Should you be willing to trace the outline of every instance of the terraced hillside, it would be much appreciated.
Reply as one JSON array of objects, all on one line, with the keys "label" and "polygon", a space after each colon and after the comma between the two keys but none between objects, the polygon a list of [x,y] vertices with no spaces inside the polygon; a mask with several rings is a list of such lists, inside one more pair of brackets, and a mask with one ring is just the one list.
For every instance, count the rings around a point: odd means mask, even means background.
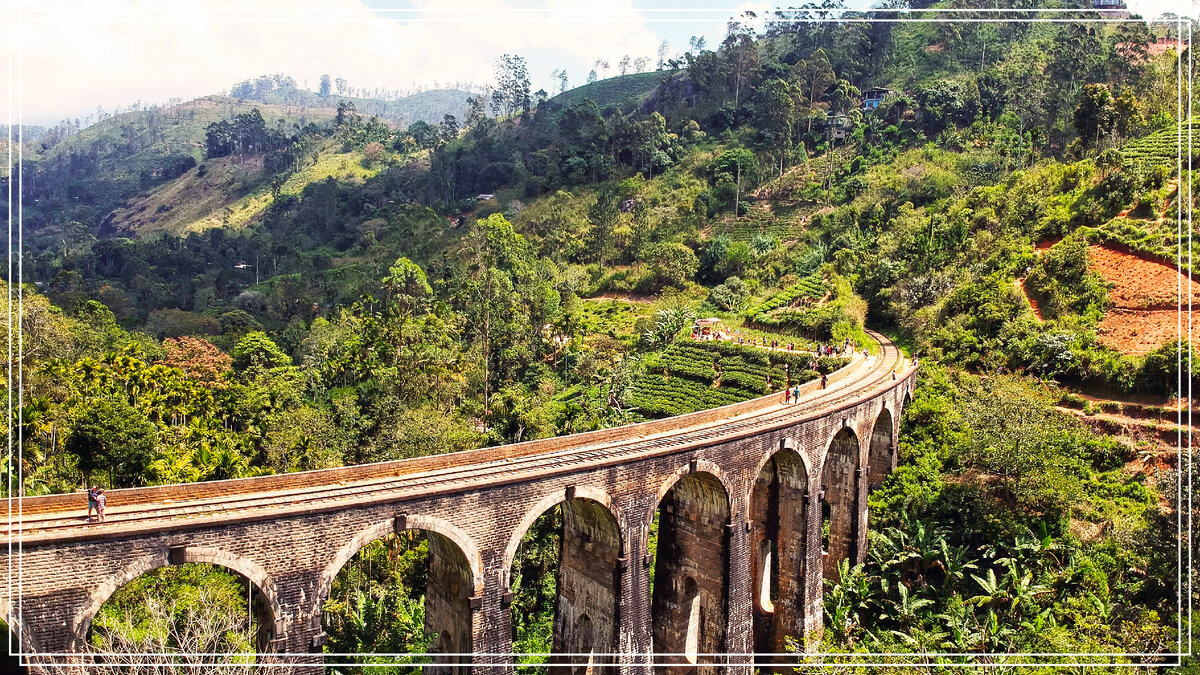
[{"label": "terraced hillside", "polygon": [[640,103],[656,88],[663,77],[674,73],[676,71],[653,71],[641,73],[633,73],[608,78],[573,88],[550,99],[551,103],[567,106],[590,98],[601,109],[609,105],[621,106],[625,103]]},{"label": "terraced hillside", "polygon": [[774,208],[768,203],[750,205],[743,216],[732,216],[713,223],[713,236],[723,235],[735,241],[751,242],[758,237],[767,237],[780,242],[795,241],[802,233],[808,219],[792,208]]},{"label": "terraced hillside", "polygon": [[[1159,167],[1175,167],[1182,153],[1187,153],[1189,144],[1189,130],[1193,136],[1200,135],[1200,124],[1193,121],[1179,126],[1173,126],[1127,143],[1121,148],[1120,153],[1124,164],[1141,174]],[[1185,165],[1187,159],[1185,155],[1184,160]]]},{"label": "terraced hillside", "polygon": [[630,404],[646,418],[661,418],[744,401],[817,378],[821,372],[830,373],[846,364],[849,359],[817,358],[817,370],[808,368],[815,356],[807,352],[789,352],[745,346],[727,342],[702,342],[680,341],[661,353],[646,358],[646,373],[633,382]]}]

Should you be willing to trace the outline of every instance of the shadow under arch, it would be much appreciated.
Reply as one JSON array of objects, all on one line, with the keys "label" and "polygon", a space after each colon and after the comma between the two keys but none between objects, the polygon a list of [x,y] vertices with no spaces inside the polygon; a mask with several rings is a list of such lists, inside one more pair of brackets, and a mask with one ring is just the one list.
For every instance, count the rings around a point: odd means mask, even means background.
[{"label": "shadow under arch", "polygon": [[[15,613],[12,606],[7,598],[0,598],[0,620],[6,624],[11,635],[11,642],[6,642],[5,647],[7,654],[15,658],[17,654],[36,654],[39,650],[35,639],[31,632],[26,629],[19,615]],[[0,659],[0,665],[9,665],[4,663]],[[16,647],[15,653],[11,647]]]},{"label": "shadow under arch", "polygon": [[[852,566],[857,561],[860,520],[859,490],[861,446],[858,438],[851,427],[847,426],[840,429],[832,438],[824,455],[821,474],[821,484],[823,517],[828,519],[823,568],[825,579],[836,579],[838,575],[838,564],[845,559],[850,559]],[[823,532],[827,527],[823,521]]]},{"label": "shadow under arch", "polygon": [[515,528],[505,555],[506,581],[509,585],[515,642],[518,614],[538,605],[538,597],[529,597],[534,586],[526,583],[518,568],[525,564],[521,543],[535,527],[542,536],[552,529],[559,534],[558,554],[549,663],[551,673],[615,673],[611,655],[618,651],[621,586],[620,563],[625,549],[620,514],[604,491],[582,486],[553,491],[539,500]]},{"label": "shadow under arch", "polygon": [[712,655],[725,652],[728,615],[728,585],[731,494],[722,478],[696,462],[667,485],[657,506],[658,529],[656,546],[653,551],[654,563],[651,605],[652,640],[656,672],[691,672],[685,667],[717,662]]},{"label": "shadow under arch", "polygon": [[[275,583],[267,573],[253,561],[216,548],[186,546],[139,558],[93,590],[88,603],[73,615],[71,626],[71,651],[81,652],[86,650],[88,633],[95,617],[105,602],[119,589],[142,575],[160,568],[189,563],[208,563],[234,572],[246,579],[257,596],[254,600],[263,599],[270,614],[269,620],[260,623],[259,652],[266,652],[271,644],[285,638],[286,617],[278,598],[278,593]],[[269,634],[264,636],[261,632],[261,625],[269,625]]]},{"label": "shadow under arch", "polygon": [[424,590],[424,630],[434,638],[428,651],[431,655],[448,654],[444,657],[434,656],[429,660],[436,664],[422,668],[427,673],[470,673],[474,640],[474,602],[480,598],[483,588],[483,568],[481,554],[468,534],[442,519],[418,514],[404,514],[375,523],[361,530],[345,543],[324,569],[319,580],[315,613],[319,615],[324,602],[329,598],[337,575],[357,554],[370,544],[394,534],[399,535],[409,532],[420,532],[428,546],[428,573]]},{"label": "shadow under arch", "polygon": [[[749,511],[751,530],[749,551],[753,598],[754,651],[759,654],[784,654],[787,650],[787,639],[803,637],[804,631],[804,609],[806,605],[806,580],[808,565],[809,466],[805,457],[787,440],[763,460],[751,489]],[[755,661],[766,663],[772,659],[764,658]]]},{"label": "shadow under arch", "polygon": [[884,406],[880,411],[873,426],[868,451],[868,490],[873,491],[880,486],[896,465],[895,418],[892,412],[888,407]]}]

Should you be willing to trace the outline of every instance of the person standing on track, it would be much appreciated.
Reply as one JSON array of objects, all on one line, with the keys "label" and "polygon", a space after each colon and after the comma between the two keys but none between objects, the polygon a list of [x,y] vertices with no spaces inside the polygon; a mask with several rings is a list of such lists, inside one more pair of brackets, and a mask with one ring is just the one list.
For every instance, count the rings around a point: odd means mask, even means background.
[{"label": "person standing on track", "polygon": [[99,490],[98,486],[94,485],[87,490],[88,498],[88,507],[86,519],[90,521],[93,510],[98,508],[96,500],[97,492]]},{"label": "person standing on track", "polygon": [[98,517],[98,522],[103,523],[105,519],[106,496],[103,489],[97,487],[96,496],[96,505]]}]

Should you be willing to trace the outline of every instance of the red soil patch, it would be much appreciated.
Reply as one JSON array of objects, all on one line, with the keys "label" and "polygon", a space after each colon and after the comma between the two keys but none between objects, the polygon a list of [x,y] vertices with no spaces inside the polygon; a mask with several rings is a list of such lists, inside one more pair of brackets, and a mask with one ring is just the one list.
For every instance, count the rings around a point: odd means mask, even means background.
[{"label": "red soil patch", "polygon": [[1035,254],[1040,255],[1044,254],[1049,249],[1060,241],[1061,241],[1061,236],[1056,238],[1042,240],[1036,244],[1034,250]]},{"label": "red soil patch", "polygon": [[[1200,288],[1174,266],[1129,253],[1101,246],[1091,246],[1088,251],[1091,265],[1111,286],[1109,295],[1113,305],[1098,326],[1099,339],[1102,343],[1128,354],[1142,355],[1180,336],[1180,289],[1183,289],[1184,310],[1187,302],[1200,305]],[[1200,335],[1200,330],[1194,326],[1192,330],[1193,340]],[[1183,317],[1183,331],[1187,331],[1187,315]]]},{"label": "red soil patch", "polygon": [[1134,309],[1168,309],[1177,311],[1179,307],[1180,289],[1184,291],[1183,297],[1186,303],[1189,296],[1193,304],[1200,302],[1200,290],[1195,283],[1173,266],[1132,254],[1101,246],[1093,246],[1088,249],[1092,268],[1114,286],[1109,292],[1114,307]]}]

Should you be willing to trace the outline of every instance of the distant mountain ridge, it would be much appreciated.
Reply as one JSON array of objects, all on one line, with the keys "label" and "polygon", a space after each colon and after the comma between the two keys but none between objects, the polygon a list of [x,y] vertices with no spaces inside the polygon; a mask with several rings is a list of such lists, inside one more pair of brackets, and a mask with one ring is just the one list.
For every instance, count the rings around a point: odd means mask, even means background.
[{"label": "distant mountain ridge", "polygon": [[131,200],[177,178],[204,160],[207,125],[221,121],[232,122],[237,116],[258,109],[267,127],[288,134],[311,123],[328,126],[335,119],[339,101],[350,101],[363,119],[378,117],[387,125],[402,129],[419,120],[435,125],[448,114],[463,117],[471,92],[443,89],[424,91],[392,101],[365,98],[321,97],[317,93],[288,87],[269,92],[260,99],[212,95],[168,107],[152,107],[111,116],[53,144],[37,142],[47,130],[36,127],[25,127],[24,230],[33,236],[75,239],[96,234],[107,216]]},{"label": "distant mountain ridge", "polygon": [[265,103],[279,105],[301,105],[336,108],[338,101],[346,100],[353,103],[358,113],[365,117],[377,116],[381,119],[401,127],[405,127],[419,120],[432,124],[440,122],[447,113],[459,119],[463,117],[467,108],[467,99],[475,95],[468,91],[456,89],[433,89],[415,93],[395,100],[341,96],[322,97],[315,92],[294,88],[280,88],[265,94],[261,100]]}]

